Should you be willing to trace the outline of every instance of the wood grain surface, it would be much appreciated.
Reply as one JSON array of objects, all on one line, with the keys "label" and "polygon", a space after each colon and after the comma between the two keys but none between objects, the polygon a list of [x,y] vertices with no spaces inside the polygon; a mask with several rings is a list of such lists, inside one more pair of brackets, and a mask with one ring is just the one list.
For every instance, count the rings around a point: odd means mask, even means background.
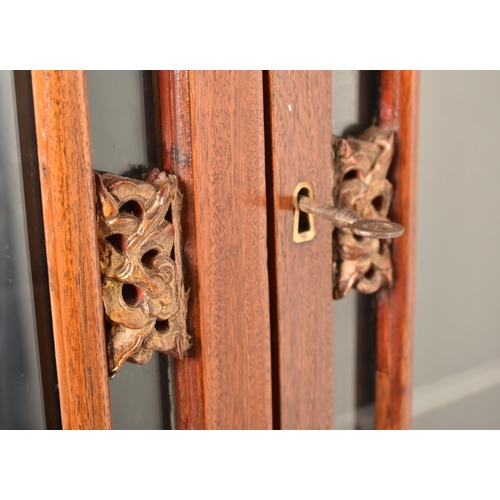
[{"label": "wood grain surface", "polygon": [[292,235],[293,227],[292,195],[297,184],[302,181],[312,182],[316,200],[332,204],[331,127],[331,72],[315,71],[265,71],[266,103],[268,190],[270,232],[270,263],[273,317],[273,382],[274,428],[289,429],[331,429],[333,424],[332,325],[332,223],[315,217],[317,234],[313,240],[303,243],[294,243]]},{"label": "wood grain surface", "polygon": [[415,271],[417,180],[418,115],[419,105],[419,71],[381,71],[380,105],[380,126],[396,131],[396,142],[395,157],[388,176],[394,187],[394,199],[388,218],[405,226],[405,234],[401,237],[394,239],[392,249],[395,283],[393,289],[377,292],[377,338],[376,371],[375,423],[376,429],[409,429],[411,424],[412,359],[413,343]]},{"label": "wood grain surface", "polygon": [[184,256],[187,268],[186,286],[191,288],[189,308],[189,329],[195,345],[186,359],[176,363],[176,382],[179,428],[232,429],[270,429],[272,424],[269,294],[267,263],[267,236],[262,73],[255,71],[193,71],[189,72],[160,72],[160,100],[162,104],[163,156],[166,170],[177,174],[185,197],[183,221]]},{"label": "wood grain surface", "polygon": [[98,262],[95,205],[85,74],[81,71],[33,71],[32,76],[45,234],[58,380],[60,396],[62,423],[64,429],[111,429],[111,419],[100,271]]},{"label": "wood grain surface", "polygon": [[200,293],[199,282],[195,203],[194,192],[194,177],[191,132],[191,119],[189,89],[189,71],[158,71],[159,93],[158,91],[161,122],[161,140],[164,171],[178,175],[179,187],[184,196],[181,216],[183,244],[182,248],[185,273],[185,287],[190,290],[188,306],[188,330],[192,337],[193,346],[184,359],[175,361],[175,374],[177,422],[178,429],[206,429],[204,406],[203,373],[203,345],[201,341]]}]

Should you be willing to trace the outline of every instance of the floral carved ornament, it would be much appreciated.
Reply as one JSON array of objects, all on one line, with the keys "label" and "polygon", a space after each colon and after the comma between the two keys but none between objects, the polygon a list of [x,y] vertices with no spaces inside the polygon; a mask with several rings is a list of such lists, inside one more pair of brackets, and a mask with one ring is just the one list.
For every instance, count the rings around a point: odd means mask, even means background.
[{"label": "floral carved ornament", "polygon": [[[393,194],[392,184],[387,180],[387,174],[392,160],[394,148],[394,132],[372,125],[358,138],[341,138],[333,137],[334,187],[334,201],[337,206],[347,208],[367,219],[376,219],[387,221]],[[335,229],[333,254],[334,298],[339,299],[347,295],[352,288],[366,294],[373,293],[383,287],[391,287],[393,282],[393,271],[390,251],[392,240],[360,237],[353,234],[347,229]]]},{"label": "floral carved ornament", "polygon": [[154,352],[159,351],[181,359],[191,345],[186,325],[188,292],[184,289],[181,253],[180,215],[182,196],[178,190],[176,175],[167,175],[155,168],[144,181],[108,174],[95,174],[97,210],[98,237],[106,326],[109,373],[114,377],[125,361],[141,364],[149,362]]}]

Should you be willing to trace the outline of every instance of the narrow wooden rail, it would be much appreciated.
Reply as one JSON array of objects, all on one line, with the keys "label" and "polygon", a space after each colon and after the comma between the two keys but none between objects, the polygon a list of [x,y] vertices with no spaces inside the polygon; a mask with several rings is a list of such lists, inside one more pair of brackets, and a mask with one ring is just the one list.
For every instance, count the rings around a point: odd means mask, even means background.
[{"label": "narrow wooden rail", "polygon": [[394,162],[389,173],[389,179],[394,187],[394,199],[389,218],[405,227],[404,236],[394,239],[392,248],[395,284],[393,289],[380,291],[377,295],[377,338],[376,371],[375,424],[376,429],[409,429],[411,424],[412,361],[413,341],[414,309],[416,230],[418,128],[419,104],[419,71],[381,71],[379,114],[380,125],[396,132],[396,146]]}]

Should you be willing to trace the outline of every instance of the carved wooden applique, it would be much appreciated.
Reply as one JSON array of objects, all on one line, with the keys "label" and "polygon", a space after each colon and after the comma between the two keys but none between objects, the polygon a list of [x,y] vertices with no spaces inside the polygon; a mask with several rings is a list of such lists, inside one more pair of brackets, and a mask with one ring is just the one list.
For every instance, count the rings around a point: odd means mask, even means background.
[{"label": "carved wooden applique", "polygon": [[155,350],[181,359],[191,344],[186,325],[188,292],[184,289],[181,254],[180,212],[182,196],[178,190],[176,175],[167,175],[155,168],[144,181],[122,177],[112,174],[95,174],[96,188],[98,233],[104,307],[106,316],[108,360],[110,375],[114,375],[126,361],[142,364],[149,362]]},{"label": "carved wooden applique", "polygon": [[[348,208],[367,219],[378,219],[387,221],[393,192],[392,185],[386,178],[393,154],[394,144],[394,133],[374,126],[368,129],[358,138],[345,139],[333,137],[334,163],[334,202],[336,206]],[[392,286],[393,276],[390,250],[391,240],[358,237],[346,229],[335,229],[334,234],[333,264],[334,284],[334,299],[345,297],[352,287],[363,293],[372,293],[384,286]]]}]

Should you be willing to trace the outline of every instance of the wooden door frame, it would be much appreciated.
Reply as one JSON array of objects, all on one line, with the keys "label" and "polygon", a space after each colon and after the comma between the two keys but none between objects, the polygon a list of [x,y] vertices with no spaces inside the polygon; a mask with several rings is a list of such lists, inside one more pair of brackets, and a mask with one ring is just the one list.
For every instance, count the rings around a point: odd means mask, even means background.
[{"label": "wooden door frame", "polygon": [[85,73],[81,71],[32,71],[32,80],[45,238],[57,373],[62,423],[63,429],[111,429],[111,415],[100,274],[97,241],[96,213]]},{"label": "wooden door frame", "polygon": [[389,179],[394,187],[394,198],[389,217],[405,226],[405,234],[393,241],[392,251],[395,281],[392,290],[382,290],[377,293],[377,337],[376,370],[375,425],[378,430],[411,429],[411,417],[414,313],[415,292],[416,214],[417,198],[418,138],[420,76],[419,71],[381,71],[380,84],[379,121],[381,126],[396,132],[395,156],[389,174]]}]

